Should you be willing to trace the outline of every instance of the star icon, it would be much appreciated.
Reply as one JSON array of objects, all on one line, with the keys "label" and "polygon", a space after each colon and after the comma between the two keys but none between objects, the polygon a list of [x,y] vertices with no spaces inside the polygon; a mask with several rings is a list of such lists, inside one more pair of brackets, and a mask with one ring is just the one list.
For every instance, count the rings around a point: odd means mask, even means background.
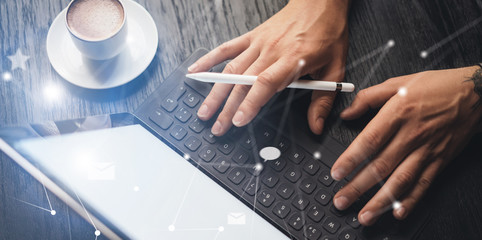
[{"label": "star icon", "polygon": [[22,70],[26,70],[26,62],[29,58],[30,60],[30,56],[23,55],[20,49],[17,49],[15,55],[8,56],[9,59],[12,63],[11,67],[11,71],[16,70],[14,69],[21,68]]}]

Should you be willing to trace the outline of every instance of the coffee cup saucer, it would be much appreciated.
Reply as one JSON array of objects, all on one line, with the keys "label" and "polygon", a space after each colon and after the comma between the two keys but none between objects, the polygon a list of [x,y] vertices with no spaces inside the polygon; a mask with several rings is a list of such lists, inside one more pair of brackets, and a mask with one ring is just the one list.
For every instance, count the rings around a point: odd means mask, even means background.
[{"label": "coffee cup saucer", "polygon": [[65,25],[65,20],[66,8],[59,14],[52,23],[47,36],[47,52],[50,62],[59,75],[72,84],[85,88],[92,89],[104,89],[113,88],[127,83],[131,81],[141,74],[149,65],[153,59],[157,50],[158,42],[158,34],[156,25],[150,14],[139,4],[131,0],[125,0],[123,1],[127,19],[128,34],[124,50],[117,56],[111,59],[98,61],[85,58],[75,46]]}]

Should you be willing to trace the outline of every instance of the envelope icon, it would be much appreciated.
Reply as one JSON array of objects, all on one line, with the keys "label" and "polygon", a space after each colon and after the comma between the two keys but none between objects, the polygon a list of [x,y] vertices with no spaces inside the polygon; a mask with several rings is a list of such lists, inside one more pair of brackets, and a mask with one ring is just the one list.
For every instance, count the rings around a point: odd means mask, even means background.
[{"label": "envelope icon", "polygon": [[242,225],[246,224],[246,216],[244,212],[232,212],[228,214],[227,219],[227,223],[230,225]]},{"label": "envelope icon", "polygon": [[92,162],[88,171],[88,179],[91,180],[115,180],[115,164],[112,160],[111,162]]}]

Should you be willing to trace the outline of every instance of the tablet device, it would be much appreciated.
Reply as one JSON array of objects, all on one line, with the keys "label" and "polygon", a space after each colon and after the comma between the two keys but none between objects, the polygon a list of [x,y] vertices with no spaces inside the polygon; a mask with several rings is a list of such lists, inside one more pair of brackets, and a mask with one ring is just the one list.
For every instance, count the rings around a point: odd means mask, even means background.
[{"label": "tablet device", "polygon": [[6,153],[33,176],[93,225],[97,234],[102,234],[113,239],[121,238],[138,239],[288,239],[285,235],[261,217],[197,168],[194,162],[189,161],[189,156],[181,153],[157,136],[132,115],[125,113],[35,125],[2,129],[0,133],[0,149]]}]

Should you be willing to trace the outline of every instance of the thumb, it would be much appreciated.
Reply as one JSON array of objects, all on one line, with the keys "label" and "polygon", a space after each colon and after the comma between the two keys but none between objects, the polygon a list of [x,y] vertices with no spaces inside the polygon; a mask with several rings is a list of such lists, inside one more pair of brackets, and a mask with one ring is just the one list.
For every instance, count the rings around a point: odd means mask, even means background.
[{"label": "thumb", "polygon": [[307,115],[309,125],[312,132],[318,135],[322,133],[323,127],[326,120],[331,110],[336,94],[336,92],[317,91],[313,91],[310,105],[308,111],[308,117]]}]

